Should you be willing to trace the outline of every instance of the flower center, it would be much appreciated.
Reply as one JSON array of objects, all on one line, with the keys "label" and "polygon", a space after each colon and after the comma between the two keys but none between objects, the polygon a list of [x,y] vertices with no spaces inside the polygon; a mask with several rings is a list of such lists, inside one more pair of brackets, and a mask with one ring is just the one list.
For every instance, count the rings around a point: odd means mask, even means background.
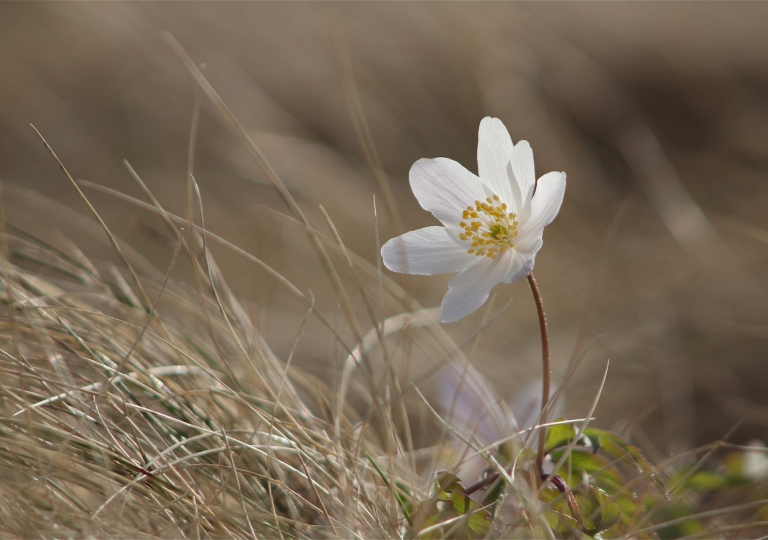
[{"label": "flower center", "polygon": [[518,223],[515,213],[507,212],[507,203],[502,203],[496,194],[492,198],[488,197],[485,202],[475,201],[475,207],[469,206],[462,212],[462,221],[459,225],[463,228],[463,232],[458,235],[460,239],[471,243],[471,248],[466,252],[479,256],[486,256],[494,260],[498,254],[503,253],[509,248],[514,247],[513,239],[518,235]]}]

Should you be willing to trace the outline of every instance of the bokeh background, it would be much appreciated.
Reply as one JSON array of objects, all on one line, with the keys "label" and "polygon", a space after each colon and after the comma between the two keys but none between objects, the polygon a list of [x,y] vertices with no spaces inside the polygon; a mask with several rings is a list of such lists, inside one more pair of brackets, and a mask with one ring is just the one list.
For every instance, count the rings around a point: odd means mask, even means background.
[{"label": "bokeh background", "polygon": [[[137,196],[141,195],[122,162],[127,159],[167,209],[183,214],[188,143],[197,86],[160,33],[170,31],[205,73],[319,228],[326,227],[317,206],[322,203],[349,249],[375,264],[377,255],[372,195],[377,195],[380,242],[404,230],[436,223],[416,202],[408,187],[408,169],[417,158],[447,156],[476,171],[477,126],[486,114],[502,118],[514,139],[532,143],[538,176],[552,170],[566,170],[569,183],[560,215],[547,229],[535,271],[550,319],[555,377],[562,377],[571,361],[592,343],[580,370],[566,388],[568,417],[586,414],[609,359],[608,380],[596,412],[598,425],[627,432],[654,457],[722,438],[739,423],[730,440],[768,439],[768,66],[768,3],[415,3],[23,3],[2,2],[0,10],[0,177],[4,183],[33,191],[85,216],[86,209],[28,124],[38,128],[74,176]],[[320,308],[332,315],[337,302],[307,241],[273,215],[287,208],[209,103],[203,102],[194,171],[201,190],[207,227],[271,264],[315,295]],[[538,325],[526,282],[497,287],[492,310],[514,301],[483,333],[472,355],[473,363],[511,402],[540,377]],[[280,355],[290,351],[306,309],[242,260],[223,250],[215,254],[236,293],[245,299],[263,334]],[[93,190],[86,192],[112,229],[146,259],[145,274],[161,276],[170,256],[169,246],[155,231],[159,221],[129,204]],[[63,211],[39,204],[34,214],[7,195],[8,216],[31,227],[62,230],[94,257],[112,256],[102,237],[64,230],[78,221]],[[327,378],[333,370],[334,340],[309,329],[297,348],[296,364]],[[423,306],[438,306],[450,275],[401,280]],[[445,329],[460,343],[481,324],[484,310]]]}]

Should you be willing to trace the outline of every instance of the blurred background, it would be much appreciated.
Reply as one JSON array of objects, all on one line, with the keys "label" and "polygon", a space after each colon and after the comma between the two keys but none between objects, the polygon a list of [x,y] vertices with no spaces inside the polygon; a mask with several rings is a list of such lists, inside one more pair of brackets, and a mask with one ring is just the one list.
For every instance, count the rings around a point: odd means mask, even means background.
[{"label": "blurred background", "polygon": [[[550,322],[555,379],[591,344],[582,366],[566,388],[568,417],[586,414],[609,359],[608,380],[596,412],[598,426],[626,431],[654,457],[720,439],[739,423],[729,439],[739,442],[768,437],[768,59],[768,3],[330,3],[2,3],[0,10],[0,180],[12,189],[5,202],[10,219],[46,231],[60,230],[94,257],[112,257],[104,238],[65,230],[80,223],[71,214],[38,202],[36,214],[13,202],[30,190],[85,216],[87,210],[29,125],[37,127],[73,175],[141,198],[122,161],[127,159],[166,208],[183,215],[188,144],[197,86],[160,33],[169,30],[203,71],[319,228],[328,230],[317,205],[322,204],[348,248],[375,265],[377,254],[372,195],[377,194],[380,242],[404,231],[437,223],[416,203],[408,185],[408,169],[420,157],[448,156],[476,172],[477,127],[486,114],[502,118],[514,140],[527,139],[534,149],[538,176],[555,169],[568,172],[568,186],[560,215],[547,229],[535,270]],[[209,229],[268,262],[316,298],[320,309],[333,316],[337,301],[306,238],[274,216],[288,209],[209,102],[203,101],[194,165]],[[540,378],[540,346],[534,305],[525,281],[496,288],[492,312],[513,301],[481,334],[471,361],[510,402]],[[221,249],[215,254],[235,292],[246,300],[256,323],[279,355],[289,354],[306,309],[242,259]],[[161,277],[172,251],[158,234],[159,220],[128,203],[90,189],[87,194],[113,231],[146,259],[143,273]],[[332,337],[308,328],[294,362],[320,376],[331,377],[335,347]],[[439,306],[450,276],[400,278],[423,307]],[[461,343],[482,323],[485,309],[445,329]]]}]

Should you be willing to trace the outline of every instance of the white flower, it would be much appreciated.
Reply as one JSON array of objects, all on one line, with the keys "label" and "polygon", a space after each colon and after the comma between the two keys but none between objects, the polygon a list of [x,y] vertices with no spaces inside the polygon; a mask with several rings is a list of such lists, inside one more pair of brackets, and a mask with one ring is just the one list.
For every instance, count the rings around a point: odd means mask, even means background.
[{"label": "white flower", "polygon": [[526,140],[514,144],[500,119],[486,117],[480,123],[478,149],[478,177],[456,162],[446,158],[420,159],[412,166],[409,177],[412,189],[421,206],[432,213],[444,226],[433,226],[409,232],[388,241],[381,249],[384,264],[394,272],[426,275],[459,272],[449,283],[449,289],[442,302],[440,319],[444,322],[456,321],[479,308],[487,299],[492,288],[499,282],[510,283],[526,277],[533,269],[535,255],[541,247],[543,230],[557,215],[564,195],[566,174],[562,172],[549,172],[536,182],[532,150]]}]

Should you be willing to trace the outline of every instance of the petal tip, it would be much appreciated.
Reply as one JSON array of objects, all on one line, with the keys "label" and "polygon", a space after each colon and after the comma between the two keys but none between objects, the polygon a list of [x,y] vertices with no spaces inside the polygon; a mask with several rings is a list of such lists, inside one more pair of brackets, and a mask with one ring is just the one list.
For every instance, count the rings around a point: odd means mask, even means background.
[{"label": "petal tip", "polygon": [[502,121],[498,118],[490,116],[486,116],[481,120],[478,132],[482,133],[485,131],[491,130],[495,131],[498,130],[502,131],[508,135],[508,130]]},{"label": "petal tip", "polygon": [[440,318],[440,322],[445,324],[450,323],[456,322],[468,314],[454,313],[447,313],[445,307],[441,305]]},{"label": "petal tip", "polygon": [[432,162],[432,158],[420,158],[415,161],[409,170],[409,177],[413,175],[417,171],[427,166]]},{"label": "petal tip", "polygon": [[381,247],[380,252],[383,264],[385,265],[385,267],[392,271],[396,271],[392,266],[392,261],[391,259],[393,255],[392,251],[394,248],[396,240],[401,237],[396,237],[389,240]]},{"label": "petal tip", "polygon": [[482,126],[489,123],[496,122],[502,122],[499,118],[491,116],[485,116],[481,121],[480,125]]}]

